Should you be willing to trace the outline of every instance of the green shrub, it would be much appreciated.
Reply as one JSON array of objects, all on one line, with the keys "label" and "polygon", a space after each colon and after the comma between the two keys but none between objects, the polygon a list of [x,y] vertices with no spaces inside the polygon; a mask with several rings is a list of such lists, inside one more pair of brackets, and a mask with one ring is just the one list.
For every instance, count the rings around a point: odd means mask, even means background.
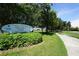
[{"label": "green shrub", "polygon": [[42,42],[42,35],[39,33],[23,33],[11,34],[3,33],[5,34],[0,34],[0,50],[5,50],[16,47],[23,47],[36,44]]}]

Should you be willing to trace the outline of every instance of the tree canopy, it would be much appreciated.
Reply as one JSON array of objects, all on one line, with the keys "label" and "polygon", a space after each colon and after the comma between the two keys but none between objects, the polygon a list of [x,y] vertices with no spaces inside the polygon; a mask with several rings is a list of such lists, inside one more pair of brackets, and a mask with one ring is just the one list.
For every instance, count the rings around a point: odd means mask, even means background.
[{"label": "tree canopy", "polygon": [[43,28],[41,29],[46,28],[46,32],[60,30],[70,30],[71,26],[71,23],[66,21],[64,21],[60,18],[58,18],[55,11],[51,8],[51,4],[47,3],[37,3],[39,4],[35,3],[22,3],[18,4],[14,3],[10,4],[11,3],[4,3],[6,4],[2,3],[4,4],[0,4],[0,21],[1,27],[6,24],[8,24],[12,23],[10,24],[15,23],[26,24],[30,25],[34,27],[35,26]]}]

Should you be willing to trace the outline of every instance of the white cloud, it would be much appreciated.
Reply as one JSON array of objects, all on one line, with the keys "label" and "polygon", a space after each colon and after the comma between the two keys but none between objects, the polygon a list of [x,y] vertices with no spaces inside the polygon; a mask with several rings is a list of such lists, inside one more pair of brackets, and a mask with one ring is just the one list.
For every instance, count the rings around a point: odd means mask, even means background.
[{"label": "white cloud", "polygon": [[75,13],[73,12],[79,11],[79,8],[74,8],[76,9],[64,9],[60,10],[57,14],[58,17],[65,15]]},{"label": "white cloud", "polygon": [[79,19],[75,19],[77,20],[72,20],[71,23],[72,27],[79,27]]},{"label": "white cloud", "polygon": [[[79,8],[74,8],[76,9],[63,9],[58,12],[57,15],[59,17],[63,16],[64,17],[68,15],[69,16],[71,16],[71,14],[77,12],[78,11],[79,13]],[[71,22],[71,26],[74,27],[79,27],[79,18],[73,19],[73,18],[77,15],[74,15],[74,17],[71,17],[71,21],[69,22]]]}]

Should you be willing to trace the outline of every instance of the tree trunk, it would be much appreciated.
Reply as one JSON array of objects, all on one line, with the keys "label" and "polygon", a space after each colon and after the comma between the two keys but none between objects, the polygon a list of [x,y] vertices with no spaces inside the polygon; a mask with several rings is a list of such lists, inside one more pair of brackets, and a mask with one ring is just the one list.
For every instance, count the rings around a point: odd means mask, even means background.
[{"label": "tree trunk", "polygon": [[41,28],[41,29],[43,33],[43,28]]},{"label": "tree trunk", "polygon": [[46,32],[48,32],[48,26],[46,26]]}]

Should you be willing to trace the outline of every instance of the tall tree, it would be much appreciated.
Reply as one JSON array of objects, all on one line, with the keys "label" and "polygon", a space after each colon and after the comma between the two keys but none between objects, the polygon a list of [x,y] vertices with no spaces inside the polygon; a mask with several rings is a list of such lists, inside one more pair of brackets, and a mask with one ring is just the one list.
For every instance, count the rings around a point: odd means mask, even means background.
[{"label": "tall tree", "polygon": [[50,5],[48,4],[40,4],[41,8],[42,9],[41,14],[43,21],[44,25],[46,28],[46,32],[48,32],[49,26],[49,18],[50,12],[49,14],[50,10]]},{"label": "tall tree", "polygon": [[71,22],[69,20],[67,23],[67,30],[70,30],[71,28]]}]

